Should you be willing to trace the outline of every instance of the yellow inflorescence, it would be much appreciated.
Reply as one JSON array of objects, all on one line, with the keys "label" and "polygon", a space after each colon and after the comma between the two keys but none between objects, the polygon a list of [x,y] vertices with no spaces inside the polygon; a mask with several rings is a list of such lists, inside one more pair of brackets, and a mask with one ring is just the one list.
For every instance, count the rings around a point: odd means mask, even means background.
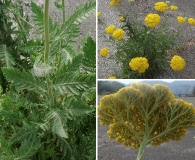
[{"label": "yellow inflorescence", "polygon": [[109,49],[106,47],[102,48],[100,51],[100,55],[103,57],[107,56],[109,53]]},{"label": "yellow inflorescence", "polygon": [[118,29],[114,31],[112,35],[113,37],[114,38],[118,40],[122,40],[124,36],[124,32],[125,33],[123,29]]},{"label": "yellow inflorescence", "polygon": [[157,14],[148,14],[144,20],[144,21],[150,28],[154,28],[159,24],[161,20],[159,15]]},{"label": "yellow inflorescence", "polygon": [[101,12],[98,12],[97,15],[98,17],[101,16]]},{"label": "yellow inflorescence", "polygon": [[182,24],[185,23],[186,19],[184,17],[180,16],[178,16],[177,19],[178,23]]},{"label": "yellow inflorescence", "polygon": [[119,19],[119,21],[123,21],[121,22],[125,21],[125,18],[122,16],[120,16]]},{"label": "yellow inflorescence", "polygon": [[116,79],[116,77],[115,76],[112,76],[108,77],[108,79]]},{"label": "yellow inflorescence", "polygon": [[162,12],[164,12],[168,11],[168,7],[167,3],[163,2],[156,2],[154,6],[155,10]]},{"label": "yellow inflorescence", "polygon": [[181,57],[176,55],[172,57],[170,65],[173,70],[178,71],[183,70],[184,69],[186,64],[184,59]]},{"label": "yellow inflorescence", "polygon": [[122,1],[120,0],[111,0],[109,4],[110,7],[113,7],[117,5]]},{"label": "yellow inflorescence", "polygon": [[135,58],[131,59],[131,60],[129,64],[129,65],[132,70],[137,71],[140,73],[144,73],[146,69],[147,70],[149,67],[148,60],[144,57],[139,57]]},{"label": "yellow inflorescence", "polygon": [[179,10],[178,9],[178,7],[173,5],[169,7],[171,8],[170,9],[173,11]]},{"label": "yellow inflorescence", "polygon": [[112,25],[108,26],[105,30],[105,32],[108,34],[113,34],[113,33],[115,30],[116,26],[115,25]]},{"label": "yellow inflorescence", "polygon": [[144,136],[147,136],[147,138],[151,139],[150,144],[155,146],[167,141],[174,140],[178,141],[179,140],[186,136],[187,129],[191,126],[195,126],[195,109],[193,105],[179,99],[175,99],[174,95],[172,93],[169,88],[163,85],[159,84],[152,86],[142,83],[134,83],[129,87],[125,87],[119,90],[117,93],[105,96],[100,100],[100,104],[98,107],[98,117],[101,125],[108,125],[109,129],[107,132],[109,138],[113,139],[117,142],[126,146],[130,146],[135,149],[139,148],[141,143],[140,139],[144,139]]},{"label": "yellow inflorescence", "polygon": [[188,18],[188,23],[191,25],[195,26],[195,19],[193,18]]}]

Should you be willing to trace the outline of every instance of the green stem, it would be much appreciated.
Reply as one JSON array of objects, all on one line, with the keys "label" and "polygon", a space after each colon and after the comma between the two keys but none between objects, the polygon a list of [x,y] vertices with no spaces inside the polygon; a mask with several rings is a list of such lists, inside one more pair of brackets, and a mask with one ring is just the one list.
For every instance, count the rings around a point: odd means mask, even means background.
[{"label": "green stem", "polygon": [[62,11],[63,23],[65,20],[65,0],[62,0]]},{"label": "green stem", "polygon": [[[44,11],[44,29],[45,43],[44,58],[44,63],[48,64],[49,63],[50,47],[50,42],[49,27],[49,0],[45,0]],[[46,81],[48,90],[49,100],[50,98],[51,107],[54,107],[54,99],[53,95],[52,86],[49,73],[46,76]]]},{"label": "green stem", "polygon": [[147,144],[147,140],[144,140],[140,145],[140,146],[136,160],[141,160],[145,149]]}]

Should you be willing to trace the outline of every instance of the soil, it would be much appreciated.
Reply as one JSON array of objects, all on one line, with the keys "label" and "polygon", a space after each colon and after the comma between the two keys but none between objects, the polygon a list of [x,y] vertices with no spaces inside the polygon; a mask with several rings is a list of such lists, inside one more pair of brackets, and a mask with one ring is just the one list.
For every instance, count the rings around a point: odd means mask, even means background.
[{"label": "soil", "polygon": [[[122,24],[118,21],[119,15],[128,15],[128,17],[132,17],[132,11],[137,7],[136,13],[140,15],[141,19],[139,20],[143,20],[145,16],[149,13],[156,13],[153,8],[154,3],[159,1],[155,0],[136,0],[132,3],[130,3],[126,0],[123,0],[120,5],[116,7],[112,7],[112,8],[108,5],[110,1],[102,1],[98,0],[98,9],[101,13],[98,23],[98,52],[99,54],[100,49],[107,46],[110,50],[110,54],[114,56],[115,48],[111,43],[105,41],[104,35],[105,33],[105,28],[110,25],[113,24],[117,26],[118,29]],[[179,28],[183,30],[177,40],[179,45],[183,46],[182,50],[173,53],[179,55],[186,60],[186,67],[181,71],[176,72],[171,70],[170,66],[167,67],[165,72],[159,75],[156,79],[191,79],[195,78],[195,70],[194,72],[195,64],[195,43],[193,43],[195,39],[195,26],[191,26],[186,23],[185,25],[180,25]],[[169,17],[170,29],[175,32],[178,32],[177,27],[178,29],[178,24],[176,20],[176,16],[191,17],[195,17],[195,5],[192,1],[186,0],[179,1],[177,0],[171,0],[171,5],[175,5],[178,6],[178,11],[170,11],[165,15]],[[107,58],[102,57],[98,54],[98,79],[106,79],[110,76],[114,76],[116,72],[122,72],[120,64],[116,64],[114,60]]]},{"label": "soil", "polygon": [[[156,147],[150,146],[147,147],[144,153],[142,160],[194,160],[195,154],[195,128],[190,128],[187,133],[187,135],[183,140],[176,142],[177,141],[172,141],[165,143],[161,144],[161,145]],[[118,143],[114,141],[109,139],[106,133],[109,127],[101,126],[98,124],[98,160],[135,160],[138,152],[130,147],[124,147],[123,145],[119,145]],[[190,103],[192,103],[195,107],[195,98],[193,97],[182,97],[182,99]],[[101,97],[97,98],[100,99]]]}]

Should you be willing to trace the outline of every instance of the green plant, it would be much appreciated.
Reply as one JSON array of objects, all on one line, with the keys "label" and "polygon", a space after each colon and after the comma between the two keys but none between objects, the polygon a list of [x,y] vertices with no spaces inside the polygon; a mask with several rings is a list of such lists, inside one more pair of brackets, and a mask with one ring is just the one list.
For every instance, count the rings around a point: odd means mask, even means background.
[{"label": "green plant", "polygon": [[[65,14],[65,1],[63,0],[61,4],[55,3],[56,7],[62,11],[63,19],[61,24],[54,21],[49,15],[49,0],[45,0],[44,5],[44,11],[31,1],[31,5],[37,34],[42,34],[41,39],[33,39],[36,37],[28,37],[28,32],[13,32],[18,36],[24,37],[24,42],[15,46],[28,55],[22,60],[29,64],[30,68],[26,67],[17,67],[19,61],[15,61],[15,65],[2,67],[1,69],[8,82],[9,82],[4,94],[0,97],[0,120],[1,132],[0,139],[1,143],[0,152],[1,152],[0,159],[7,160],[13,159],[15,160],[30,159],[35,160],[39,159],[48,160],[70,159],[75,160],[95,159],[96,146],[95,139],[96,130],[95,115],[95,72],[96,68],[95,51],[96,47],[94,40],[89,37],[85,37],[82,41],[79,49],[74,49],[76,40],[80,33],[80,25],[82,21],[95,12],[95,2],[91,1],[80,6],[67,18]],[[27,22],[21,16],[16,16],[22,21]],[[7,55],[11,57],[11,52],[6,52]],[[13,14],[18,14],[17,10]],[[1,53],[5,53],[1,48]]]},{"label": "green plant", "polygon": [[104,96],[100,101],[100,105],[98,107],[98,118],[101,125],[109,126],[109,130],[107,132],[109,138],[113,139],[127,147],[131,147],[138,150],[137,160],[141,160],[145,149],[147,145],[157,146],[163,143],[171,140],[176,141],[180,140],[186,136],[187,129],[191,127],[195,127],[195,109],[193,105],[184,101],[180,99],[176,99],[169,89],[169,88],[163,85],[159,84],[152,86],[142,83],[132,83],[129,87],[125,87],[119,90],[117,93]]}]

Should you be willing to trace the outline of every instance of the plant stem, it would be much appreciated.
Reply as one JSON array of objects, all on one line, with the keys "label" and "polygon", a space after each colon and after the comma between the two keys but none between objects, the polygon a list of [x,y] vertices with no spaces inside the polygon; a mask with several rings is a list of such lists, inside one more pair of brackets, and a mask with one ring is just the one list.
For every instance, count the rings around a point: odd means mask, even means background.
[{"label": "plant stem", "polygon": [[136,160],[141,160],[145,149],[147,144],[147,141],[145,139],[140,145],[140,146]]},{"label": "plant stem", "polygon": [[62,11],[63,23],[65,20],[65,0],[62,0]]},{"label": "plant stem", "polygon": [[[48,64],[49,60],[50,50],[50,42],[49,27],[49,0],[45,0],[44,9],[44,29],[45,43],[44,58],[44,63]],[[54,107],[54,99],[53,95],[52,86],[50,78],[50,74],[48,73],[46,76],[46,81],[48,90],[49,100],[50,98],[51,107]]]}]

